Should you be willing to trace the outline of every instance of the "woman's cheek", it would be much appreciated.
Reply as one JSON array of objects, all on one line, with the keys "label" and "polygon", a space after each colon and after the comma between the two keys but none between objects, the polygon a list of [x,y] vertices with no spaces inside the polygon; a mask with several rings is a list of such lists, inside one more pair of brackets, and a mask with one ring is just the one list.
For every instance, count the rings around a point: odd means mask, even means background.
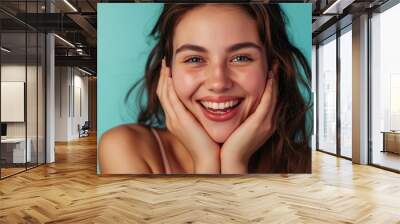
[{"label": "woman's cheek", "polygon": [[191,97],[194,93],[197,88],[196,87],[196,83],[194,79],[189,75],[184,73],[176,72],[173,77],[173,81],[175,88],[175,90],[178,96],[185,105],[191,101]]},{"label": "woman's cheek", "polygon": [[244,91],[246,92],[251,104],[250,113],[254,112],[258,105],[264,92],[265,87],[266,83],[266,79],[262,72],[260,71],[250,71],[248,72],[247,72],[246,76],[242,76],[241,80],[239,80],[241,86]]},{"label": "woman's cheek", "polygon": [[250,95],[258,95],[262,90],[265,86],[266,78],[262,71],[258,70],[248,70],[240,73],[235,76],[237,76],[236,81],[242,88],[244,90]]}]

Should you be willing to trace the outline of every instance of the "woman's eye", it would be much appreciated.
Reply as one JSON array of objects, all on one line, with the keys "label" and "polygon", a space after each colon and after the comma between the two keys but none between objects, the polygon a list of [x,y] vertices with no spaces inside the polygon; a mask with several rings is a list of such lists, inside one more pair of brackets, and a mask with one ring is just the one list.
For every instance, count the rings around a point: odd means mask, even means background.
[{"label": "woman's eye", "polygon": [[203,62],[202,58],[198,57],[192,57],[190,58],[185,60],[184,63],[198,63]]},{"label": "woman's eye", "polygon": [[248,57],[243,55],[237,55],[239,56],[235,56],[232,60],[234,62],[244,62],[251,61],[251,58]]}]

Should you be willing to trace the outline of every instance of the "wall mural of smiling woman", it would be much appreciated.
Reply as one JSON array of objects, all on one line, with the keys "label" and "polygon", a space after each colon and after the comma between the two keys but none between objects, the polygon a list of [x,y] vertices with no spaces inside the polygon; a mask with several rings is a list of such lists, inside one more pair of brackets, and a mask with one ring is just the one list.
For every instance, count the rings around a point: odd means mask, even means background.
[{"label": "wall mural of smiling woman", "polygon": [[[153,25],[149,36],[154,40],[147,54],[139,52],[146,60],[142,78],[125,91],[125,102],[127,107],[136,107],[137,121],[120,124],[114,123],[100,130],[98,152],[99,170],[101,174],[235,174],[258,173],[311,173],[311,150],[309,144],[311,131],[308,117],[312,104],[310,89],[310,65],[311,37],[306,50],[297,48],[290,40],[287,30],[288,21],[280,4],[223,4],[167,4],[160,6],[161,14],[155,18],[154,23],[144,20],[140,22]],[[99,62],[99,127],[106,118],[101,109],[106,105],[101,103],[112,89],[104,77],[110,75],[103,72],[100,57]],[[311,22],[311,9],[309,4],[295,4],[306,9],[302,11]],[[306,25],[304,32],[311,36],[310,26]],[[104,40],[99,37],[100,56]],[[101,4],[99,14],[110,4]],[[134,6],[146,8],[150,5],[134,4]],[[101,32],[101,24],[99,16],[99,28]],[[143,35],[143,31],[136,34]]]}]

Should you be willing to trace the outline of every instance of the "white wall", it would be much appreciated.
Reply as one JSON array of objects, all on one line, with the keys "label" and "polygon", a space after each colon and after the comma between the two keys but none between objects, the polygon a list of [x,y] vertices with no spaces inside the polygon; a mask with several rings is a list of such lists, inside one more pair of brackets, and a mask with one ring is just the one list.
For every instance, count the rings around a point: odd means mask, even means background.
[{"label": "white wall", "polygon": [[[86,76],[81,76],[84,74],[79,71],[75,69],[74,72],[75,73],[74,78],[74,90],[73,94],[76,94],[73,96],[74,102],[74,106],[72,115],[72,130],[71,135],[75,137],[78,137],[78,127],[77,129],[78,124],[83,125],[85,121],[88,121],[88,77]],[[79,72],[77,76],[77,71]]]},{"label": "white wall", "polygon": [[55,95],[55,141],[67,141],[79,138],[78,128],[78,124],[83,125],[88,119],[88,77],[75,68],[69,67],[56,67],[56,80],[55,84],[56,88]]},{"label": "white wall", "polygon": [[64,141],[68,140],[68,115],[69,117],[68,110],[69,106],[68,102],[69,98],[68,93],[69,84],[68,67],[56,67],[55,70],[55,141]]},{"label": "white wall", "polygon": [[[36,66],[29,66],[25,67],[25,64],[5,64],[1,66],[1,81],[11,81],[26,82],[25,77],[27,72],[28,83],[27,92],[27,106],[28,134],[28,138],[31,133],[35,133],[36,138],[36,122],[37,118],[36,111],[37,104],[36,93]],[[25,122],[7,122],[7,137],[25,137]],[[7,108],[1,108],[1,110],[5,110]],[[38,71],[41,72],[41,70]]]},{"label": "white wall", "polygon": [[[44,147],[45,143],[44,134],[45,134],[44,127],[45,123],[44,118],[44,86],[42,68],[41,66],[31,65],[25,66],[25,64],[11,63],[13,64],[3,64],[1,67],[1,81],[18,82],[24,82],[26,86],[26,104],[22,109],[24,114],[26,112],[27,120],[22,122],[7,122],[7,137],[12,138],[24,138],[25,134],[30,141],[31,154],[34,162],[36,162],[36,158],[39,158],[39,163],[44,163]],[[11,108],[1,108],[1,110],[6,110]],[[2,96],[3,98],[8,96]]]},{"label": "white wall", "polygon": [[[26,69],[25,64],[21,65],[22,64],[10,64],[6,65],[2,65],[1,68],[1,81],[17,81],[26,82],[25,77],[26,73]],[[25,123],[23,122],[9,122],[11,123],[7,123],[7,136],[10,137],[25,137]],[[28,71],[32,69],[32,67],[28,67]],[[7,109],[5,108],[1,108],[1,110]],[[32,74],[29,71],[28,74]]]}]

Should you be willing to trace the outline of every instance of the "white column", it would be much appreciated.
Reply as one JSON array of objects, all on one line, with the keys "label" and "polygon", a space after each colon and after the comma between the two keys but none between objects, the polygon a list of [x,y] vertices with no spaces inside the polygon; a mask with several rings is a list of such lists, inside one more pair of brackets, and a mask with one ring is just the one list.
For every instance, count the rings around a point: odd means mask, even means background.
[{"label": "white column", "polygon": [[359,17],[354,19],[352,25],[352,44],[353,48],[352,63],[353,76],[352,83],[352,93],[353,97],[352,104],[352,159],[354,163],[363,164],[368,164],[368,75],[368,38],[368,15],[362,15]]},{"label": "white column", "polygon": [[46,39],[47,50],[46,54],[47,60],[47,74],[46,78],[47,86],[47,90],[46,94],[47,98],[47,106],[46,111],[47,115],[46,119],[47,123],[46,130],[47,130],[46,135],[46,141],[47,145],[46,152],[46,163],[51,163],[55,161],[55,148],[54,144],[55,128],[55,69],[54,71],[55,65],[55,55],[54,50],[55,46],[54,41],[54,34],[47,34]]},{"label": "white column", "polygon": [[[55,146],[54,142],[55,130],[55,47],[54,34],[50,33],[46,35],[46,97],[46,163],[50,163],[55,162]],[[54,12],[54,6],[50,1],[46,1],[47,12]]]}]

